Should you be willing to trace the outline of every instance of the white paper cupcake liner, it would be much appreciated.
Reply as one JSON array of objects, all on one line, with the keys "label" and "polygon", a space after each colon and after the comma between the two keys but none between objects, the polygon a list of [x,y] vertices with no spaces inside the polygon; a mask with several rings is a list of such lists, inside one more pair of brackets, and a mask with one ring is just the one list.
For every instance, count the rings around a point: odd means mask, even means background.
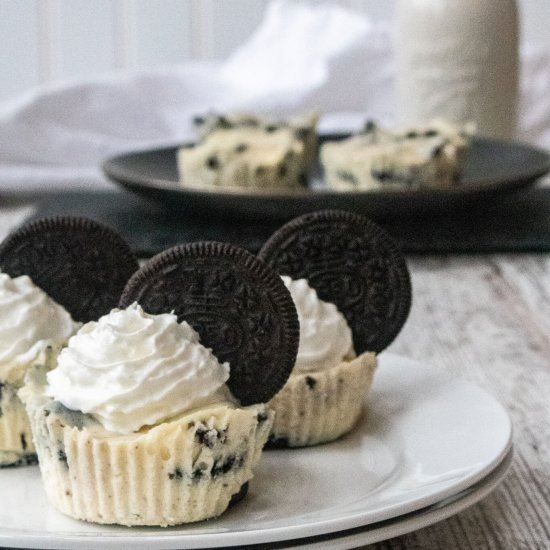
[{"label": "white paper cupcake liner", "polygon": [[351,430],[361,414],[364,398],[371,385],[374,372],[377,364],[375,354],[365,353],[356,358],[326,370],[300,374],[292,374],[283,388],[267,405],[275,412],[275,417],[270,440],[273,445],[296,447],[313,445],[334,440]]},{"label": "white paper cupcake liner", "polygon": [[27,404],[35,439],[43,481],[48,497],[58,510],[74,518],[105,524],[165,526],[198,521],[220,515],[227,507],[231,499],[252,476],[252,470],[258,461],[272,425],[272,413],[263,405],[235,408],[225,404],[200,410],[131,435],[119,436],[106,431],[88,416],[72,412],[51,400],[37,404],[30,400]]}]

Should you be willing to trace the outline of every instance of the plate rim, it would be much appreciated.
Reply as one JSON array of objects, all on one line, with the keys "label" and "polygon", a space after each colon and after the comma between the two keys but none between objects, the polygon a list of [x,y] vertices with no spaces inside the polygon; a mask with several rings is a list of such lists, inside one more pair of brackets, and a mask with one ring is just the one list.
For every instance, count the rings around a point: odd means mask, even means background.
[{"label": "plate rim", "polygon": [[[379,542],[424,528],[451,517],[465,510],[482,500],[498,487],[508,474],[513,463],[514,455],[513,445],[497,466],[476,484],[463,490],[459,493],[425,508],[387,520],[364,526],[353,533],[345,532],[336,532],[331,535],[325,535],[326,543],[330,544],[330,550],[335,550],[351,547],[347,545],[353,544],[354,549],[357,545],[371,544]],[[319,543],[315,541],[311,544],[303,539],[303,544],[291,545],[286,548],[315,550],[325,548],[325,540]]]},{"label": "plate rim", "polygon": [[[508,474],[513,463],[514,455],[513,445],[499,464],[488,474],[476,484],[455,495],[422,509],[386,520],[350,530],[335,532],[317,537],[310,537],[294,540],[285,541],[288,545],[281,546],[281,541],[275,543],[277,549],[284,548],[291,550],[322,550],[326,548],[333,550],[342,550],[360,545],[371,544],[409,533],[429,526],[449,518],[467,509],[484,499],[502,483]],[[40,548],[52,549],[55,547],[47,545]],[[25,545],[16,548],[29,548]],[[268,544],[265,550],[269,550]]]},{"label": "plate rim", "polygon": [[[543,176],[550,172],[550,152],[536,146],[518,141],[498,139],[474,135],[472,139],[472,147],[480,146],[512,147],[541,157],[536,169],[523,171],[514,178],[494,180],[489,177],[480,183],[460,185],[448,188],[412,190],[366,191],[304,190],[285,190],[251,191],[236,187],[225,187],[221,190],[196,187],[176,186],[177,180],[158,179],[157,183],[152,183],[150,177],[121,167],[121,163],[153,155],[163,154],[175,156],[175,151],[180,147],[190,143],[168,145],[124,152],[107,157],[100,164],[101,170],[108,179],[134,192],[170,192],[185,197],[216,197],[220,199],[232,199],[237,198],[248,201],[261,199],[274,200],[306,200],[318,198],[330,199],[336,197],[358,198],[372,195],[385,198],[404,198],[465,197],[489,194],[499,191],[510,191],[530,185]],[[320,134],[320,137],[338,138],[343,134]]]},{"label": "plate rim", "polygon": [[0,544],[24,543],[24,547],[45,548],[44,543],[53,540],[57,547],[61,543],[66,544],[66,548],[79,549],[83,543],[88,548],[93,540],[100,541],[92,548],[123,548],[130,543],[135,545],[140,540],[146,546],[134,546],[138,548],[181,548],[183,544],[188,548],[206,548],[253,544],[303,539],[315,535],[334,533],[358,527],[363,527],[419,510],[457,494],[473,486],[495,469],[512,447],[512,425],[510,417],[503,405],[491,394],[474,383],[456,377],[445,371],[438,370],[429,363],[390,353],[382,353],[380,357],[382,363],[396,362],[418,368],[436,379],[452,386],[458,382],[471,391],[477,392],[495,407],[506,422],[507,438],[499,452],[481,468],[470,473],[459,482],[409,502],[406,506],[395,504],[377,512],[378,516],[371,512],[371,519],[365,522],[364,514],[356,513],[343,518],[335,517],[319,521],[311,521],[296,525],[247,530],[224,531],[221,529],[213,533],[176,533],[168,531],[161,534],[156,531],[149,534],[143,529],[114,534],[110,533],[68,533],[64,532],[54,533],[44,531],[36,533],[14,529],[4,529],[0,527]]}]

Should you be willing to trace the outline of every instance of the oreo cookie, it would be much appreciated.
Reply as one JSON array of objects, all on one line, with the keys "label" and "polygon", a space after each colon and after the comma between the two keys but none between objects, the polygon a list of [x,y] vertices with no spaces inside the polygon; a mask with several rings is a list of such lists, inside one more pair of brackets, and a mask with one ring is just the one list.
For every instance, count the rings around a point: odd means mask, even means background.
[{"label": "oreo cookie", "polygon": [[353,333],[353,340],[356,353],[367,351],[380,352],[392,342],[403,326],[409,314],[411,303],[411,288],[409,272],[404,258],[394,240],[379,226],[362,216],[343,211],[326,210],[300,216],[284,225],[272,235],[259,252],[259,257],[281,274],[297,279],[305,278],[316,291],[321,299],[335,304],[345,317]]},{"label": "oreo cookie", "polygon": [[122,295],[119,306],[124,308],[137,301],[147,313],[156,314],[174,311],[180,322],[185,320],[199,333],[202,344],[212,349],[218,360],[230,363],[229,388],[242,405],[266,402],[277,393],[287,380],[295,361],[299,340],[299,324],[293,300],[279,276],[263,262],[244,250],[226,243],[200,242],[174,247],[152,258],[129,281]]},{"label": "oreo cookie", "polygon": [[14,277],[27,274],[34,283],[68,311],[76,321],[85,322],[98,319],[116,306],[128,279],[139,268],[138,263],[128,244],[113,230],[90,219],[66,216],[41,219],[25,224],[8,236],[0,246],[0,270]]}]

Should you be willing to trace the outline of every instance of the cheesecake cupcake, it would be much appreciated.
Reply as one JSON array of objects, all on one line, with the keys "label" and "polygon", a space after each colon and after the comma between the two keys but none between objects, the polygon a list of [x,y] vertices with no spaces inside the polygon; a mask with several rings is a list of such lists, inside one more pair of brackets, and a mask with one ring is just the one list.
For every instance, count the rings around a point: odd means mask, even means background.
[{"label": "cheesecake cupcake", "polygon": [[354,349],[351,331],[344,316],[338,310],[334,304],[320,300],[315,290],[310,287],[306,279],[294,280],[287,276],[282,276],[283,281],[289,290],[296,306],[300,325],[300,339],[296,362],[288,381],[268,404],[276,413],[270,441],[271,446],[301,447],[331,441],[350,431],[359,419],[362,410],[364,397],[369,390],[377,363],[375,353],[366,352],[357,357]]},{"label": "cheesecake cupcake", "polygon": [[[49,500],[57,509],[73,518],[104,524],[166,526],[203,520],[221,515],[235,497],[244,493],[270,433],[273,414],[264,404],[285,382],[294,362],[298,343],[297,319],[292,299],[278,275],[253,256],[230,245],[205,243],[172,249],[150,260],[129,280],[118,307],[95,322],[85,324],[62,351],[56,368],[45,375],[42,369],[32,370],[21,393],[31,420],[43,481]],[[263,362],[264,352],[271,357]]]},{"label": "cheesecake cupcake", "polygon": [[410,279],[405,261],[393,239],[379,227],[364,217],[341,211],[322,211],[300,217],[286,224],[271,237],[259,253],[260,257],[278,271],[291,294],[297,310],[300,324],[300,335],[297,359],[288,381],[268,404],[276,414],[269,442],[274,446],[302,447],[331,441],[349,432],[361,416],[365,398],[370,387],[377,364],[376,356],[395,338],[407,318],[411,301]]},{"label": "cheesecake cupcake", "polygon": [[34,284],[29,277],[25,275],[13,278],[5,273],[0,273],[0,466],[13,466],[33,463],[37,460],[29,422],[24,407],[17,395],[17,390],[22,386],[25,374],[30,368],[38,365],[46,369],[52,368],[60,350],[79,326],[65,309]]},{"label": "cheesecake cupcake", "polygon": [[[138,265],[125,243],[109,229],[92,221],[67,217],[46,219],[26,224],[11,234],[0,246],[0,466],[28,464],[37,460],[27,414],[17,394],[29,369],[36,367],[47,370],[54,367],[58,353],[84,321],[116,305],[123,286]],[[98,288],[97,269],[106,265],[114,266],[112,279],[108,285]]]}]

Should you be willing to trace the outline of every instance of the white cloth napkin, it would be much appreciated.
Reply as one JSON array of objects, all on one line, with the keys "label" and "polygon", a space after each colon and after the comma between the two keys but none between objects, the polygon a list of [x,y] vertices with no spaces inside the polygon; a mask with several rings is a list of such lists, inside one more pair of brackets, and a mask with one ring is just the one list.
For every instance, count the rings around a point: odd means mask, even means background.
[{"label": "white cloth napkin", "polygon": [[222,81],[238,94],[243,107],[253,104],[271,111],[315,107],[325,112],[384,110],[391,101],[384,100],[381,104],[378,92],[390,80],[389,65],[389,33],[386,25],[375,25],[366,18],[334,4],[323,3],[314,5],[308,3],[284,0],[276,0],[267,6],[263,22],[251,38],[230,57],[221,69]]},{"label": "white cloth napkin", "polygon": [[[101,173],[100,163],[112,154],[189,141],[194,138],[191,126],[192,116],[211,110],[249,110],[285,114],[315,110],[322,112],[321,130],[354,129],[367,117],[391,124],[394,112],[392,51],[389,26],[373,23],[363,16],[332,4],[275,0],[269,4],[262,22],[253,36],[224,62],[191,62],[168,68],[119,73],[42,86],[0,106],[0,192],[7,191],[60,188],[105,187],[110,185]],[[550,149],[550,52],[524,46],[522,55],[521,101],[519,139]]]}]

